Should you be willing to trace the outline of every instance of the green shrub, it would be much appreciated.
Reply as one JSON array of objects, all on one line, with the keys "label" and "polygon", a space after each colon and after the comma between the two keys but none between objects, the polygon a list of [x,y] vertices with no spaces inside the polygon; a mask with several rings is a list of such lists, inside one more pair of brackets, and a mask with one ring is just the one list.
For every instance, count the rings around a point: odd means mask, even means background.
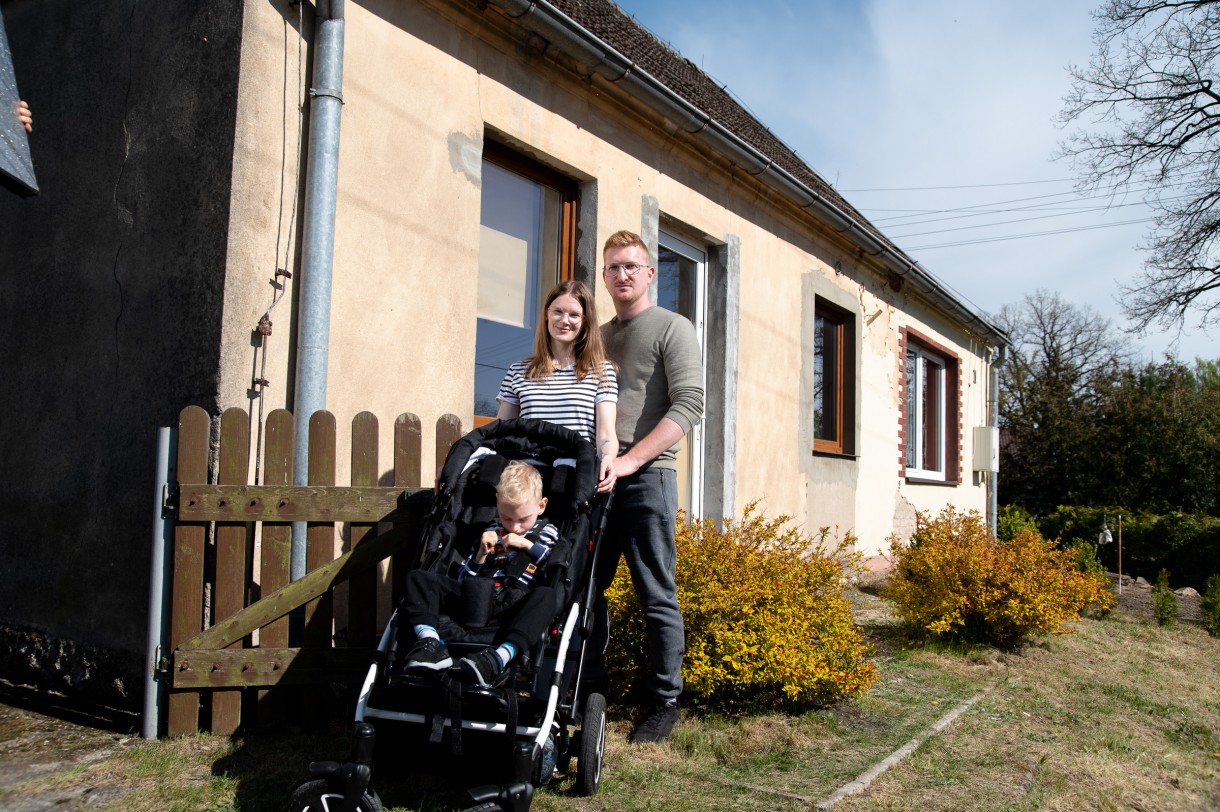
[{"label": "green shrub", "polygon": [[884,594],[895,602],[900,617],[924,633],[1009,648],[1023,643],[1029,636],[1063,632],[1063,623],[1078,619],[1083,608],[1095,604],[1105,611],[1115,604],[1106,577],[1080,571],[1071,551],[1060,549],[1033,530],[1021,530],[1008,542],[998,542],[977,512],[959,513],[949,506],[935,519],[919,513],[917,528],[908,546],[892,538],[890,554],[896,565]]},{"label": "green shrub", "polygon": [[1207,574],[1220,571],[1220,518],[1201,514],[1128,512],[1121,507],[1109,506],[1098,507],[1060,506],[1050,514],[1038,520],[1038,527],[1046,538],[1062,538],[1069,543],[1077,540],[1096,542],[1103,525],[1107,520],[1115,542],[1102,546],[1098,551],[1101,562],[1111,571],[1117,571],[1119,539],[1117,516],[1122,515],[1122,571],[1133,576],[1142,575],[1152,581],[1153,574],[1164,568],[1176,573],[1181,586],[1190,586],[1202,592]]},{"label": "green shrub", "polygon": [[1023,530],[1037,530],[1037,525],[1032,515],[1023,507],[1016,505],[1007,505],[999,508],[997,520],[997,537],[1002,541],[1007,541],[1011,539]]},{"label": "green shrub", "polygon": [[1203,625],[1213,637],[1220,637],[1220,575],[1212,574],[1208,579],[1200,604]]},{"label": "green shrub", "polygon": [[[875,666],[867,659],[870,649],[855,624],[844,590],[858,558],[851,551],[853,536],[831,543],[828,528],[813,539],[788,526],[789,517],[765,518],[751,502],[739,520],[724,519],[723,530],[712,520],[690,521],[680,515],[677,528],[677,588],[686,630],[686,650],[683,668],[684,690],[690,696],[710,703],[747,701],[764,706],[815,705],[866,692],[878,677]],[[607,660],[614,676],[635,686],[642,684],[648,659],[643,619],[624,564],[607,592],[612,630]]]},{"label": "green shrub", "polygon": [[[1077,567],[1083,572],[1095,575],[1102,579],[1110,592],[1114,594],[1114,586],[1110,583],[1105,566],[1101,562],[1098,552],[1099,545],[1079,540],[1066,547],[1072,554]],[[1094,604],[1083,613],[1088,617],[1102,617],[1108,614],[1112,605],[1104,606]]]},{"label": "green shrub", "polygon": [[1178,599],[1169,586],[1169,571],[1162,568],[1152,589],[1152,594],[1154,602],[1154,613],[1158,624],[1162,626],[1173,626],[1179,617],[1180,609]]}]

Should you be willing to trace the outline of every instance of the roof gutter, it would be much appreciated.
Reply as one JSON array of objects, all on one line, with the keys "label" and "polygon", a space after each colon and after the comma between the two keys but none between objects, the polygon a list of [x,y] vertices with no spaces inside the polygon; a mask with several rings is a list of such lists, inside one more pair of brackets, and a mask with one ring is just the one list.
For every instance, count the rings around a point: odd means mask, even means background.
[{"label": "roof gutter", "polygon": [[998,345],[1008,345],[1008,339],[1005,333],[948,291],[943,285],[911,258],[879,238],[860,221],[792,175],[769,158],[545,0],[488,0],[525,28],[545,39],[551,46],[590,68],[591,73],[624,88],[689,134],[700,138],[749,174],[765,182],[798,207],[810,210],[863,251],[924,294],[974,326]]}]

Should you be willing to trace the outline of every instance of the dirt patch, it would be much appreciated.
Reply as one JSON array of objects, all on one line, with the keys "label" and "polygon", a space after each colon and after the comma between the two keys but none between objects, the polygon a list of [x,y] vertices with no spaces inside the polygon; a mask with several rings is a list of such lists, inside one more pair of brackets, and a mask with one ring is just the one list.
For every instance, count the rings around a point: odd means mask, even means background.
[{"label": "dirt patch", "polygon": [[0,680],[0,809],[16,812],[38,812],[42,810],[82,809],[97,806],[121,796],[125,790],[121,786],[68,782],[50,782],[43,780],[70,770],[81,769],[139,743],[135,728],[137,720],[134,714],[107,708],[95,708],[65,701],[62,697],[41,694]]},{"label": "dirt patch", "polygon": [[[1139,583],[1124,575],[1122,591],[1118,598],[1118,610],[1125,613],[1142,617],[1155,618],[1155,602],[1152,595],[1151,585]],[[1197,595],[1176,595],[1178,601],[1180,622],[1202,626],[1202,616],[1201,597]],[[1112,585],[1117,585],[1118,577],[1115,573],[1109,573]]]}]

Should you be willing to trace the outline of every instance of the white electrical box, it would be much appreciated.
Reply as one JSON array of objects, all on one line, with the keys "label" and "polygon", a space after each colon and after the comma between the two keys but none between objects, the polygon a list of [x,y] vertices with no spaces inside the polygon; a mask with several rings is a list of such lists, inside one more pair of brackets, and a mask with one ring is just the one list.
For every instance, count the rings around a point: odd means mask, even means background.
[{"label": "white electrical box", "polygon": [[973,470],[995,472],[999,470],[999,427],[983,426],[973,428]]}]

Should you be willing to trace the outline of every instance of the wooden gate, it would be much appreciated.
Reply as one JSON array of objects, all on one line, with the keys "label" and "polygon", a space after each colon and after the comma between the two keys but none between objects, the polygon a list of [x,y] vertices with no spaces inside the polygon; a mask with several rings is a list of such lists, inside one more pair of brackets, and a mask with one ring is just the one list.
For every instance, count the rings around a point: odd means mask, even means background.
[{"label": "wooden gate", "polygon": [[[395,420],[393,472],[382,475],[378,458],[378,420],[366,411],[352,420],[350,485],[335,485],[336,420],[328,411],[316,412],[309,421],[308,486],[292,487],[294,416],[280,409],[267,416],[260,485],[248,485],[250,420],[243,409],[228,409],[221,418],[216,482],[208,483],[212,420],[202,408],[190,406],[181,412],[179,422],[169,655],[162,658],[162,679],[169,692],[165,731],[171,737],[206,730],[228,736],[240,727],[284,720],[316,721],[330,706],[330,684],[358,681],[366,670],[379,635],[378,596],[383,607],[398,605],[420,525],[431,505],[432,489],[419,487],[422,458],[420,420],[408,413]],[[306,576],[290,584],[291,522],[307,522]],[[435,462],[438,467],[462,431],[458,419],[447,414],[437,421]],[[337,530],[344,536],[343,555],[334,557]],[[336,616],[346,623],[336,631]]]}]

